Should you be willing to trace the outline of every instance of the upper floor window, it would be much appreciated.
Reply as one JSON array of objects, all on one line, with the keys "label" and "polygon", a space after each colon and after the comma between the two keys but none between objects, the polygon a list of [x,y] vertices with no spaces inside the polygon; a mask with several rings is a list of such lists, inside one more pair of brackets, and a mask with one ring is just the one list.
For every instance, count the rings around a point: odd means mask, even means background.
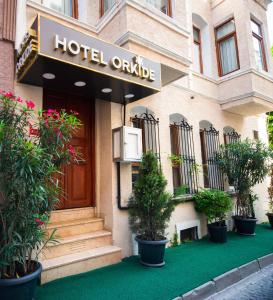
[{"label": "upper floor window", "polygon": [[259,139],[259,131],[255,130],[253,130],[253,139],[256,141],[260,140]]},{"label": "upper floor window", "polygon": [[76,0],[42,0],[42,4],[47,7],[52,9],[69,16],[76,18],[78,18],[78,1]]},{"label": "upper floor window", "polygon": [[218,62],[219,76],[223,76],[239,69],[240,68],[239,64],[239,60],[237,40],[236,32],[235,23],[234,19],[232,19],[219,26],[215,30],[216,38],[216,42],[217,56]]},{"label": "upper floor window", "polygon": [[262,70],[267,71],[267,67],[265,51],[264,42],[263,36],[260,24],[252,20],[251,19],[251,24],[253,41],[255,56],[257,67]]},{"label": "upper floor window", "polygon": [[146,0],[147,2],[148,3],[158,9],[165,14],[169,16],[172,16],[172,13],[171,0]]},{"label": "upper floor window", "polygon": [[201,38],[200,29],[194,26],[193,29],[193,57],[193,67],[194,71],[201,73],[203,73],[203,68],[202,51]]},{"label": "upper floor window", "polygon": [[116,0],[101,0],[100,3],[101,1],[100,8],[100,13],[102,17],[114,4],[115,4]]}]

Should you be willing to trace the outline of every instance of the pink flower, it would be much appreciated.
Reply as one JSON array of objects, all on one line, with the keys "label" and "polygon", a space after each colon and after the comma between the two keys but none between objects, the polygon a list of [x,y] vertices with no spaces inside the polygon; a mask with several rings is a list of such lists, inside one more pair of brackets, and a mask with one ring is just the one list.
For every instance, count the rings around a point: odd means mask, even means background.
[{"label": "pink flower", "polygon": [[76,153],[74,147],[71,145],[69,145],[68,148],[70,155],[74,156]]},{"label": "pink flower", "polygon": [[26,101],[27,107],[28,109],[33,110],[35,107],[35,103],[34,102],[30,100],[26,100],[25,103]]},{"label": "pink flower", "polygon": [[35,128],[34,128],[31,126],[30,125],[29,131],[29,135],[39,136],[39,130]]},{"label": "pink flower", "polygon": [[36,218],[35,221],[38,226],[40,226],[44,225],[44,223],[40,218]]},{"label": "pink flower", "polygon": [[4,96],[8,98],[14,98],[14,94],[10,91],[8,92],[4,92]]},{"label": "pink flower", "polygon": [[20,96],[16,98],[17,102],[22,103],[23,101],[23,100]]},{"label": "pink flower", "polygon": [[50,115],[56,113],[56,110],[52,109],[48,109],[47,112],[47,113],[50,117]]}]

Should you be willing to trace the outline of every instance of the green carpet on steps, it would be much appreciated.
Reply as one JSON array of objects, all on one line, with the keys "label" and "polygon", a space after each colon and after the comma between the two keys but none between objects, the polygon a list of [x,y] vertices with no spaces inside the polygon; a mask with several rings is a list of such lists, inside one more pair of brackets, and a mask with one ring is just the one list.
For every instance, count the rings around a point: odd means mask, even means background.
[{"label": "green carpet on steps", "polygon": [[224,244],[214,244],[205,239],[198,241],[184,244],[178,247],[167,249],[165,257],[166,265],[162,268],[148,268],[139,264],[137,257],[132,257],[125,259],[120,263],[78,275],[68,277],[51,282],[38,288],[36,300],[116,300],[120,299],[133,300],[167,300],[172,299],[200,285],[225,272],[258,258],[273,252],[273,233],[268,224],[257,225],[256,236],[240,236],[234,233],[229,233],[228,243]]}]

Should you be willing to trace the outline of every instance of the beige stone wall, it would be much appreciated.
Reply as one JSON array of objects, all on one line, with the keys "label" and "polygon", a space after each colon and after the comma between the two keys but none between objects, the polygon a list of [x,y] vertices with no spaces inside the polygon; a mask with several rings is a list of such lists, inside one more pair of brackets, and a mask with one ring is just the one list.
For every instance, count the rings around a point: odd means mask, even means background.
[{"label": "beige stone wall", "polygon": [[[267,136],[265,128],[265,115],[248,117],[237,114],[223,111],[220,105],[221,101],[227,99],[256,91],[265,95],[272,99],[272,64],[269,63],[269,74],[263,74],[252,72],[255,67],[252,42],[250,31],[250,15],[254,16],[263,23],[266,42],[268,39],[265,9],[252,0],[217,0],[213,1],[185,0],[174,1],[173,18],[165,16],[148,6],[144,0],[137,1],[133,0],[128,1],[118,0],[118,4],[103,17],[99,19],[99,0],[91,1],[83,0],[81,4],[79,21],[46,10],[41,7],[30,4],[22,11],[17,32],[17,46],[20,38],[33,21],[38,12],[47,15],[67,25],[72,26],[79,30],[114,43],[119,41],[122,46],[134,52],[191,74],[166,87],[159,93],[128,105],[126,122],[129,126],[129,113],[132,108],[140,105],[145,106],[154,112],[156,117],[160,118],[160,132],[162,167],[168,182],[168,190],[173,192],[172,173],[171,164],[168,157],[171,152],[169,126],[169,116],[174,113],[182,114],[194,128],[194,144],[197,163],[201,165],[201,154],[199,132],[199,121],[204,120],[209,120],[220,133],[221,144],[223,141],[223,127],[231,126],[244,137],[253,137],[253,130],[258,130],[263,141],[267,141]],[[121,105],[107,102],[96,99],[96,194],[97,212],[105,218],[105,226],[113,232],[114,244],[122,247],[123,257],[132,254],[132,236],[128,224],[128,213],[117,208],[117,188],[116,165],[112,159],[112,129],[122,125]],[[214,27],[233,16],[235,17],[241,67],[239,71],[220,79],[218,75],[215,48]],[[207,43],[206,54],[206,69],[204,75],[191,72],[183,59],[192,59],[192,37],[190,32],[193,24],[193,14],[201,16],[206,28]],[[202,234],[206,234],[206,219],[195,212],[192,201],[176,207],[167,230],[168,238],[172,237],[175,230],[175,224],[185,221],[200,219],[202,226]],[[43,89],[29,85],[15,84],[15,90],[17,94],[34,101],[38,108],[42,108]],[[121,167],[122,194],[122,202],[125,204],[132,191],[131,174],[131,166],[128,164]],[[260,200],[256,204],[257,215],[260,222],[265,219],[264,213],[267,207],[266,181],[256,187],[255,191],[259,194]],[[128,32],[135,34],[135,40],[129,40],[125,38]],[[199,185],[203,187],[203,177],[200,171],[199,178]],[[267,44],[267,55],[269,55],[269,49]]]},{"label": "beige stone wall", "polygon": [[[154,112],[156,117],[160,118],[160,133],[162,168],[168,182],[168,191],[173,192],[172,173],[171,164],[167,156],[171,153],[170,145],[169,120],[169,116],[174,113],[179,113],[185,117],[194,129],[194,144],[197,163],[201,165],[201,153],[199,131],[199,122],[202,120],[207,120],[211,122],[216,129],[220,131],[220,142],[223,143],[223,128],[226,126],[231,126],[244,137],[253,138],[253,130],[258,130],[263,141],[267,140],[265,128],[265,116],[244,118],[243,116],[222,111],[220,105],[210,98],[199,95],[176,84],[172,84],[162,90],[162,92],[155,95],[130,104],[127,108],[127,125],[129,125],[129,115],[130,109],[136,106],[145,106]],[[128,226],[128,217],[127,213],[118,209],[116,203],[116,193],[114,192],[112,198],[114,210],[114,225],[113,229],[114,243],[122,247],[124,256],[131,254],[132,236]],[[175,224],[187,221],[201,219],[201,230],[202,234],[206,234],[206,225],[205,218],[197,214],[194,209],[192,201],[177,206],[170,221],[169,226],[167,230],[168,238],[172,237],[175,231]],[[267,205],[266,182],[256,187],[255,190],[259,195],[260,200],[256,204],[256,212],[260,222],[264,221],[265,217],[264,213]],[[131,193],[130,167],[127,166],[122,169],[122,195],[124,204]],[[112,104],[112,129],[121,126],[121,109],[119,104]],[[115,191],[116,186],[115,165],[113,163],[113,191]],[[203,179],[202,172],[199,173],[199,186],[203,187]],[[190,99],[193,94],[195,99]]]}]

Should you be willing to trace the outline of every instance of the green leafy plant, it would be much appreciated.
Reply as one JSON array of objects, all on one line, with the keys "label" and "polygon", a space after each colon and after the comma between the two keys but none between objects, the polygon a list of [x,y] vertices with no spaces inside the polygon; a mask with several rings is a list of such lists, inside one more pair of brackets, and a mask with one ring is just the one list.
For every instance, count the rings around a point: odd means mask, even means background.
[{"label": "green leafy plant", "polygon": [[204,189],[198,193],[193,196],[193,200],[195,201],[195,209],[199,212],[205,214],[208,220],[208,223],[214,223],[214,222],[220,226],[225,219],[227,214],[232,208],[232,200],[230,196],[226,192],[218,190],[208,189]]},{"label": "green leafy plant", "polygon": [[253,203],[256,197],[252,193],[251,188],[264,180],[270,169],[271,164],[270,160],[272,156],[272,151],[260,141],[252,141],[248,139],[242,141],[235,142],[227,145],[221,145],[219,152],[216,155],[216,162],[227,177],[230,185],[234,186],[237,194],[236,209],[236,214],[245,218],[253,217],[254,213]]},{"label": "green leafy plant", "polygon": [[271,166],[270,172],[269,176],[270,174],[270,184],[268,188],[269,202],[269,212],[272,213],[273,213],[273,166]]},{"label": "green leafy plant", "polygon": [[170,247],[175,247],[179,246],[180,242],[179,244],[178,234],[175,232],[173,235],[173,236],[170,241]]},{"label": "green leafy plant", "polygon": [[129,220],[132,231],[139,235],[141,239],[155,241],[164,239],[165,231],[168,222],[175,207],[176,202],[172,200],[172,195],[165,191],[167,182],[162,173],[161,168],[155,155],[151,152],[148,152],[143,155],[142,161],[140,165],[139,174],[138,178],[133,187],[133,194],[129,201]]},{"label": "green leafy plant", "polygon": [[33,272],[36,266],[37,257],[45,244],[54,240],[54,232],[48,237],[45,228],[49,220],[50,213],[58,201],[61,190],[56,175],[61,169],[63,165],[67,164],[72,160],[77,160],[77,155],[75,150],[70,144],[73,132],[81,125],[75,114],[68,114],[64,111],[58,112],[54,110],[40,111],[37,117],[34,113],[35,104],[31,101],[16,97],[11,93],[0,92],[0,185],[1,191],[0,198],[0,279],[17,278]]},{"label": "green leafy plant", "polygon": [[174,196],[176,197],[180,196],[185,195],[187,194],[189,189],[187,185],[182,185],[180,186],[175,188],[174,191]]},{"label": "green leafy plant", "polygon": [[168,159],[170,159],[172,163],[172,165],[176,166],[180,166],[183,162],[183,159],[180,155],[172,154],[168,156]]},{"label": "green leafy plant", "polygon": [[269,112],[268,114],[267,112],[267,130],[268,134],[269,146],[272,150],[273,148],[273,112]]}]

